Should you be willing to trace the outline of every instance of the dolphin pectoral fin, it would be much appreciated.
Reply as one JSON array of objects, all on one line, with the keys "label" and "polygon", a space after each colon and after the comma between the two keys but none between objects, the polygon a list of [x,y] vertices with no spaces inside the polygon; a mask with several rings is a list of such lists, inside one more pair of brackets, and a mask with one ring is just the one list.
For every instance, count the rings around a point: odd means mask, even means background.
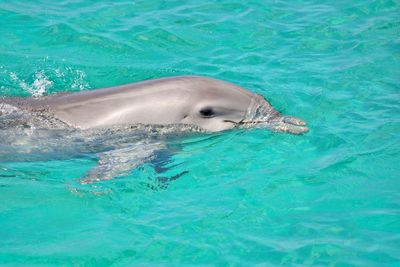
[{"label": "dolphin pectoral fin", "polygon": [[128,147],[120,148],[97,154],[99,158],[98,165],[91,169],[80,182],[82,184],[90,184],[98,181],[109,180],[122,175],[126,174],[131,170],[148,161],[152,160],[155,156],[155,152],[163,148],[165,144],[158,142],[145,141],[143,142],[136,143]]},{"label": "dolphin pectoral fin", "polygon": [[309,127],[306,127],[306,122],[298,118],[291,116],[283,116],[276,119],[275,119],[271,125],[271,129],[274,131],[283,132],[289,133],[297,135],[303,134],[309,131]]}]

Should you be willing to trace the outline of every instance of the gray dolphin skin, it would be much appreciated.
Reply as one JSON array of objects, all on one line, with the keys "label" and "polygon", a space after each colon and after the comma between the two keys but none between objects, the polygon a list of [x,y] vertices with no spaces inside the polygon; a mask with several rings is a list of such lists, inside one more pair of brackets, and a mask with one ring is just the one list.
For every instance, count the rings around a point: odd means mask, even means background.
[{"label": "gray dolphin skin", "polygon": [[83,129],[101,128],[122,125],[146,124],[153,125],[186,124],[199,127],[207,131],[213,132],[236,128],[264,127],[275,131],[288,132],[294,134],[301,134],[308,131],[305,122],[297,118],[289,116],[284,116],[274,109],[263,96],[253,93],[241,87],[227,82],[200,76],[179,76],[145,81],[136,83],[82,92],[38,98],[30,98],[23,101],[22,108],[33,110],[45,110],[57,119],[74,128]]}]

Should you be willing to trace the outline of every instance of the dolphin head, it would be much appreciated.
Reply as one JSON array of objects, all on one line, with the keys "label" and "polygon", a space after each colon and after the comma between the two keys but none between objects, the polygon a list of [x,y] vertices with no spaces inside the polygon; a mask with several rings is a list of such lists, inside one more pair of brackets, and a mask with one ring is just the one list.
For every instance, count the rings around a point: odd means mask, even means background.
[{"label": "dolphin head", "polygon": [[181,122],[187,124],[195,125],[209,131],[213,132],[236,128],[247,128],[258,127],[267,128],[275,131],[286,132],[294,134],[301,134],[308,131],[305,122],[295,117],[283,115],[273,108],[271,104],[261,95],[249,91],[243,88],[227,82],[202,77],[198,77],[196,81],[196,90],[191,90],[187,102],[191,104],[186,108]]}]

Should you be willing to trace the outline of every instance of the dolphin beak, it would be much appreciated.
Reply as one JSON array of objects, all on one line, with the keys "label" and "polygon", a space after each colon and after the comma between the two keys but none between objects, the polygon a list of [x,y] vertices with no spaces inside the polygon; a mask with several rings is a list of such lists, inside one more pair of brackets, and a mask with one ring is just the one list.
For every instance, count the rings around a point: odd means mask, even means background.
[{"label": "dolphin beak", "polygon": [[309,127],[306,127],[306,122],[298,118],[291,116],[283,116],[279,115],[269,120],[250,121],[246,121],[242,120],[238,122],[233,121],[229,120],[225,120],[225,122],[229,122],[234,124],[238,126],[251,127],[256,127],[267,128],[273,131],[279,132],[283,132],[298,135],[303,134],[309,131]]},{"label": "dolphin beak", "polygon": [[274,131],[291,133],[292,134],[298,135],[303,134],[309,131],[309,127],[306,127],[306,122],[298,118],[291,116],[278,116],[270,121],[270,128]]},{"label": "dolphin beak", "polygon": [[294,125],[303,126],[307,125],[305,124],[307,123],[302,120],[298,118],[291,116],[283,116],[283,122],[286,123]]},{"label": "dolphin beak", "polygon": [[270,130],[278,132],[283,132],[298,135],[303,134],[309,131],[309,129],[306,125],[306,122],[298,118],[292,116],[288,116],[282,115],[278,110],[274,109],[267,99],[260,95],[255,95],[257,96],[253,97],[242,120],[238,122],[225,120],[228,122],[231,122],[237,126],[246,128],[255,127],[270,129]]}]

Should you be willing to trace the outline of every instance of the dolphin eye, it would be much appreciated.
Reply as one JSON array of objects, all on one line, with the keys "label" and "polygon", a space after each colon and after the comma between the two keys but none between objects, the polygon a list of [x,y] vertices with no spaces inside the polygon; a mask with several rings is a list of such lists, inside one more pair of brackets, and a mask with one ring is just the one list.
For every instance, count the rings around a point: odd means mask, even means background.
[{"label": "dolphin eye", "polygon": [[202,108],[200,111],[201,116],[203,117],[210,118],[214,116],[215,114],[215,113],[211,107],[204,107],[206,108]]}]

